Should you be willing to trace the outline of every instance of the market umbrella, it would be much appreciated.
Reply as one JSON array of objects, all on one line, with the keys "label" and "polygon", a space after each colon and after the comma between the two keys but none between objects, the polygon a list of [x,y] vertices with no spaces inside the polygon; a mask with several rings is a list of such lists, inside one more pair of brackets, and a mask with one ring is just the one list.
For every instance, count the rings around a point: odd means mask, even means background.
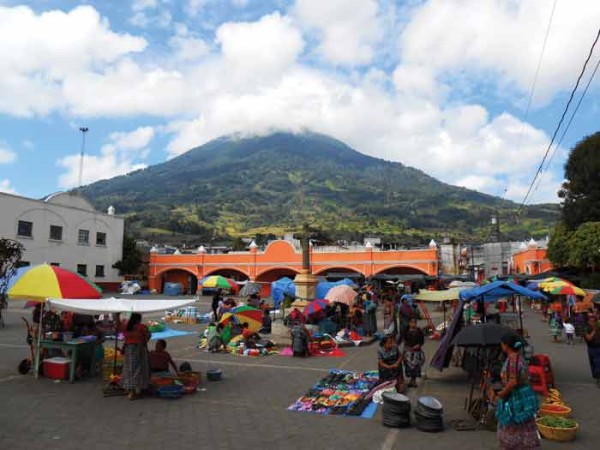
[{"label": "market umbrella", "polygon": [[467,347],[482,347],[500,345],[502,336],[506,333],[513,331],[509,328],[492,323],[486,323],[484,324],[472,325],[464,327],[454,338],[452,342],[453,345]]},{"label": "market umbrella", "polygon": [[247,323],[252,331],[257,332],[262,326],[263,311],[259,309],[244,305],[232,309],[231,311],[224,314],[219,323],[225,325],[233,321],[240,324]]},{"label": "market umbrella", "polygon": [[552,282],[550,283],[541,283],[540,288],[545,292],[554,295],[574,295],[582,297],[586,296],[585,295],[585,291],[578,287],[569,283],[557,282]]},{"label": "market umbrella", "polygon": [[244,297],[256,294],[260,294],[260,293],[262,289],[261,285],[258,283],[251,282],[247,281],[241,289],[239,293],[239,295]]},{"label": "market umbrella", "polygon": [[97,299],[102,297],[102,290],[96,285],[79,274],[63,268],[46,264],[39,264],[41,265],[30,266],[19,269],[16,275],[10,280],[7,292],[8,297],[12,299],[25,299],[40,302],[45,302],[48,298],[67,299]]},{"label": "market umbrella", "polygon": [[202,279],[199,283],[204,288],[219,288],[229,290],[229,289],[233,290],[237,290],[238,288],[237,284],[233,280],[224,277],[220,275],[212,275],[214,276],[209,276]]},{"label": "market umbrella", "polygon": [[316,299],[312,301],[304,308],[303,313],[306,317],[319,313],[325,310],[328,306],[330,302],[324,299]]},{"label": "market umbrella", "polygon": [[[8,297],[12,299],[25,299],[44,303],[48,298],[66,299],[99,299],[102,295],[101,289],[93,283],[77,273],[60,267],[47,264],[40,264],[19,269],[16,275],[9,280],[7,292]],[[36,378],[39,372],[40,346],[42,331],[38,332],[35,360],[35,372]],[[43,307],[41,308],[39,329],[43,330]]]},{"label": "market umbrella", "polygon": [[350,287],[346,285],[339,285],[341,286],[336,286],[329,290],[324,299],[334,302],[345,304],[351,307],[353,303],[358,294],[355,290]]}]

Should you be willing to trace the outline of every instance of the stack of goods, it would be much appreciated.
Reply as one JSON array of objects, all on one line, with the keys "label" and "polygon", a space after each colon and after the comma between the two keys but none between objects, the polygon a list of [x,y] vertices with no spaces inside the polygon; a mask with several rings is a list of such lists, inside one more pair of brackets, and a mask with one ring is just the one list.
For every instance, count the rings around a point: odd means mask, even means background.
[{"label": "stack of goods", "polygon": [[328,376],[322,379],[310,389],[307,393],[287,409],[291,411],[313,412],[318,414],[331,415],[364,416],[365,411],[372,403],[368,394],[379,382],[377,371],[370,371],[362,373],[356,373],[338,370],[331,370]]},{"label": "stack of goods", "polygon": [[162,332],[165,331],[166,327],[165,323],[154,321],[149,321],[147,327],[148,325],[148,330],[152,333]]},{"label": "stack of goods", "polygon": [[151,385],[154,392],[162,398],[178,398],[184,394],[191,394],[195,393],[200,383],[201,378],[199,372],[182,372],[179,377],[171,376],[151,376]]},{"label": "stack of goods", "polygon": [[242,336],[238,335],[231,339],[231,340],[226,347],[227,352],[234,355],[247,356],[257,357],[258,356],[266,356],[272,354],[278,354],[274,347],[274,345],[264,345],[260,343],[257,343],[255,348],[250,349],[245,346]]},{"label": "stack of goods", "polygon": [[437,432],[442,431],[444,427],[443,422],[443,407],[441,402],[435,398],[430,396],[423,396],[418,399],[415,412],[416,426],[420,431],[431,432]]},{"label": "stack of goods", "polygon": [[388,427],[403,428],[410,426],[410,414],[411,408],[410,399],[405,395],[394,392],[384,392],[382,396],[383,402],[383,410],[382,414],[383,424]]},{"label": "stack of goods", "polygon": [[114,366],[114,375],[120,375],[122,371],[123,365],[123,355],[117,351],[116,360],[116,365],[114,362],[115,349],[111,347],[104,347],[104,358],[102,361],[102,379],[105,381],[111,381],[111,375],[113,375],[113,364]]},{"label": "stack of goods", "polygon": [[557,389],[549,389],[548,393],[540,407],[538,414],[540,416],[536,421],[540,434],[547,439],[558,441],[570,441],[575,439],[579,426],[575,420],[569,418],[572,411],[572,409],[566,405],[560,393]]},{"label": "stack of goods", "polygon": [[188,323],[195,324],[199,322],[202,315],[198,312],[197,308],[192,306],[187,306],[189,307],[181,308],[173,312],[168,312],[164,319],[166,322],[181,323]]}]

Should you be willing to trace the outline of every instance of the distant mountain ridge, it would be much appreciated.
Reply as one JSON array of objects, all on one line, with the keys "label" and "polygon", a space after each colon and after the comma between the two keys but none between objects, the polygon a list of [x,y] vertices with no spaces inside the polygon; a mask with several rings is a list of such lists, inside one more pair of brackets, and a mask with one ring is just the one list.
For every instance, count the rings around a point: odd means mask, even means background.
[{"label": "distant mountain ridge", "polygon": [[170,160],[126,175],[84,186],[80,191],[102,210],[112,204],[129,218],[130,229],[141,234],[175,232],[196,235],[201,239],[274,233],[279,235],[284,230],[296,229],[306,220],[338,237],[359,239],[362,234],[388,235],[414,242],[433,237],[485,238],[491,215],[498,211],[503,224],[502,231],[507,238],[522,239],[546,234],[558,216],[558,205],[536,205],[527,207],[519,220],[515,219],[516,204],[493,196],[446,184],[418,170],[396,162],[389,162],[360,153],[338,140],[315,133],[296,134],[280,132],[266,136],[219,138]]}]

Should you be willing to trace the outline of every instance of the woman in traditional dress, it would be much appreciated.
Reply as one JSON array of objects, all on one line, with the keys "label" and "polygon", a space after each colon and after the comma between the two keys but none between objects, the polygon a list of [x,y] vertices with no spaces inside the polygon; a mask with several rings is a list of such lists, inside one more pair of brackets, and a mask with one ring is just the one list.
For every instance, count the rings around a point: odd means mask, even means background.
[{"label": "woman in traditional dress", "polygon": [[393,335],[386,335],[380,343],[380,347],[378,350],[378,361],[379,379],[380,383],[392,381],[396,381],[396,391],[400,393],[405,392],[405,385],[402,368],[402,355],[397,346]]},{"label": "woman in traditional dress", "polygon": [[549,321],[550,334],[554,343],[558,342],[558,338],[560,337],[562,328],[562,319],[559,312],[555,311],[552,315]]},{"label": "woman in traditional dress", "polygon": [[[502,337],[501,344],[502,350],[508,355],[501,372],[502,388],[498,393],[491,392],[489,396],[499,398],[498,404],[497,415],[499,421],[497,435],[501,450],[529,450],[539,448],[540,442],[535,417],[539,406],[536,395],[528,386],[529,382],[527,364],[520,352],[522,341],[515,333],[507,333]],[[509,411],[509,419],[498,414],[503,411]]]},{"label": "woman in traditional dress", "polygon": [[123,350],[124,354],[124,360],[121,383],[122,387],[128,391],[128,396],[131,401],[140,397],[143,390],[148,389],[150,382],[150,369],[149,354],[147,348],[147,343],[151,336],[151,334],[147,327],[141,321],[141,315],[137,313],[132,313],[127,325],[124,333],[125,339]]},{"label": "woman in traditional dress", "polygon": [[591,314],[588,319],[587,327],[585,331],[584,338],[586,342],[588,351],[588,355],[592,376],[596,381],[597,386],[600,387],[600,332],[597,326],[597,318]]},{"label": "woman in traditional dress", "polygon": [[417,320],[413,316],[408,323],[408,329],[405,331],[403,339],[404,343],[404,364],[405,376],[409,379],[408,383],[408,387],[417,387],[416,378],[421,378],[421,369],[425,362],[425,355],[422,349],[425,337],[423,331],[417,327]]}]

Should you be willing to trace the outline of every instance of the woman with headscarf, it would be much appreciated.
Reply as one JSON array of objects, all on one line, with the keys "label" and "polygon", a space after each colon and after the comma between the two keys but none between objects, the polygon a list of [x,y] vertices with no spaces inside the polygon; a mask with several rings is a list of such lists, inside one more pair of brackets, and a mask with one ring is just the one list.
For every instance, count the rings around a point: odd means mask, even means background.
[{"label": "woman with headscarf", "polygon": [[421,369],[425,362],[425,355],[422,349],[425,339],[423,331],[417,327],[417,321],[414,317],[409,320],[408,328],[404,333],[403,339],[404,343],[404,363],[405,375],[409,380],[408,387],[417,387],[416,378],[421,378]]},{"label": "woman with headscarf", "polygon": [[123,350],[124,356],[124,360],[121,383],[122,387],[128,391],[128,396],[131,401],[140,397],[143,390],[148,389],[150,382],[150,367],[149,354],[147,348],[147,343],[152,335],[147,327],[141,322],[142,316],[137,313],[132,313],[127,325],[124,333],[125,339]]}]

